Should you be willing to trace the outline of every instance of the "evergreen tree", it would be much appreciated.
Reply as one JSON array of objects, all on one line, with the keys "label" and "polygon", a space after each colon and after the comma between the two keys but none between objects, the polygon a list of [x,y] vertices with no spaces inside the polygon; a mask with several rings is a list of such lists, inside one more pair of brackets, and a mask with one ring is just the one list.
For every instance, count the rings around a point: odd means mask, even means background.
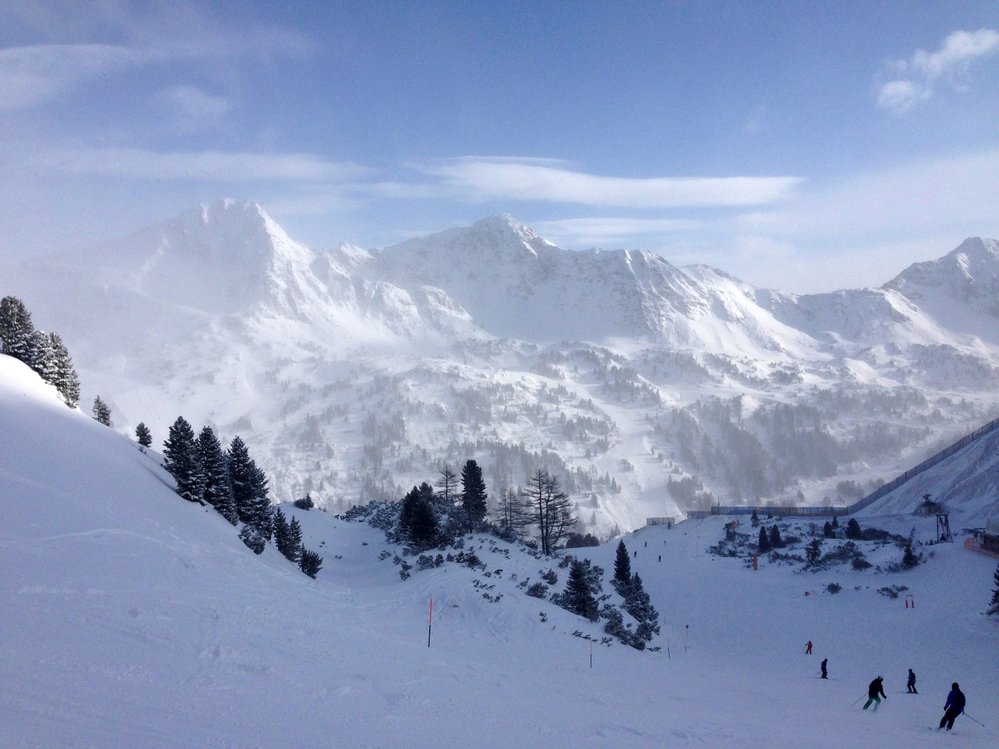
[{"label": "evergreen tree", "polygon": [[835,532],[832,525],[829,521],[826,521],[823,527],[823,536],[826,538],[835,538]]},{"label": "evergreen tree", "polygon": [[562,597],[563,607],[570,611],[593,621],[598,620],[598,603],[591,588],[586,569],[582,562],[574,559],[571,564],[566,589]]},{"label": "evergreen tree", "polygon": [[0,352],[18,359],[27,364],[31,365],[33,348],[32,337],[34,330],[30,314],[21,300],[12,296],[7,296],[0,300]]},{"label": "evergreen tree", "polygon": [[142,421],[136,426],[135,433],[138,444],[143,448],[149,448],[152,444],[152,436],[148,427]]},{"label": "evergreen tree", "polygon": [[858,522],[855,518],[851,518],[846,525],[845,534],[846,538],[854,540],[861,539],[862,537],[862,532]]},{"label": "evergreen tree", "polygon": [[266,540],[270,540],[272,533],[272,523],[270,513],[269,491],[266,476],[249,455],[248,448],[240,437],[236,436],[231,440],[227,456],[228,475],[238,519],[243,522],[257,529]]},{"label": "evergreen tree", "polygon": [[832,521],[832,526],[834,529],[838,529],[839,525],[838,518],[835,514]]},{"label": "evergreen tree", "polygon": [[994,588],[991,600],[990,605],[993,606],[999,607],[999,565],[998,563],[996,569],[994,573],[994,582],[996,587]]},{"label": "evergreen tree", "polygon": [[759,526],[759,519],[756,508],[754,508],[751,515],[751,524],[754,528]]},{"label": "evergreen tree", "polygon": [[784,544],[778,527],[775,523],[771,528],[770,533],[770,547],[776,549],[783,548]]},{"label": "evergreen tree", "polygon": [[218,512],[232,522],[238,517],[232,492],[226,457],[220,441],[211,426],[204,426],[198,436],[196,448],[204,483],[203,492],[203,499],[216,508]]},{"label": "evergreen tree", "polygon": [[292,561],[297,563],[300,562],[302,546],[302,532],[301,527],[297,518],[293,517],[288,525],[288,544],[290,548],[290,552],[291,556],[286,555]]},{"label": "evergreen tree", "polygon": [[421,551],[436,545],[439,529],[437,519],[430,500],[433,494],[429,486],[424,483],[420,488],[414,486],[402,501],[400,512],[399,530],[400,534],[414,550]]},{"label": "evergreen tree", "polygon": [[168,431],[168,437],[164,444],[164,459],[163,466],[175,479],[177,486],[177,494],[192,502],[202,502],[205,482],[199,459],[195,435],[191,425],[182,417],[178,417]]},{"label": "evergreen tree", "polygon": [[55,386],[58,376],[58,368],[51,337],[48,333],[40,330],[34,330],[31,334],[29,341],[30,358],[27,364],[46,382]]},{"label": "evergreen tree", "polygon": [[323,559],[318,553],[307,549],[302,545],[300,552],[300,558],[299,565],[302,572],[314,579],[322,567]]},{"label": "evergreen tree", "polygon": [[659,615],[654,607],[639,575],[635,572],[628,584],[628,592],[625,597],[624,606],[625,610],[635,619],[638,624],[637,634],[640,640],[647,642],[656,634],[660,633]]},{"label": "evergreen tree", "polygon": [[475,528],[483,521],[487,510],[487,498],[486,487],[482,474],[482,470],[475,460],[469,459],[465,464],[462,470],[461,477],[462,488],[461,497],[469,528]]},{"label": "evergreen tree", "polygon": [[98,395],[93,402],[92,411],[93,418],[103,425],[107,426],[111,426],[111,411],[109,407]]},{"label": "evergreen tree", "polygon": [[614,575],[612,583],[620,592],[622,586],[628,586],[632,580],[631,572],[630,557],[626,546],[622,540],[620,540],[616,550],[614,569]]},{"label": "evergreen tree", "polygon": [[911,543],[906,543],[903,554],[902,565],[904,569],[910,569],[919,565],[919,558],[914,553],[912,549]]},{"label": "evergreen tree", "polygon": [[62,397],[69,407],[75,408],[79,402],[80,394],[80,384],[78,375],[74,367],[67,348],[58,334],[50,332],[49,337],[52,354],[56,367],[56,378],[54,384]]},{"label": "evergreen tree", "polygon": [[814,564],[818,561],[821,555],[821,540],[815,537],[806,548],[806,558],[809,563]]},{"label": "evergreen tree", "polygon": [[771,546],[768,534],[765,526],[761,526],[759,532],[758,549],[758,553],[762,554],[771,550]]}]

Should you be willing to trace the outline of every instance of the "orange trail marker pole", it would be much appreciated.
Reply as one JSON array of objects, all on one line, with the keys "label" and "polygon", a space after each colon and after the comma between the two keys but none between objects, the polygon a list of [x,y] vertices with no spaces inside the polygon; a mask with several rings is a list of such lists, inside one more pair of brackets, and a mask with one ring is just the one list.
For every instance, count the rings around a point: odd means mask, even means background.
[{"label": "orange trail marker pole", "polygon": [[432,619],[433,607],[433,603],[431,598],[429,604],[428,630],[428,648],[430,648],[431,644]]}]

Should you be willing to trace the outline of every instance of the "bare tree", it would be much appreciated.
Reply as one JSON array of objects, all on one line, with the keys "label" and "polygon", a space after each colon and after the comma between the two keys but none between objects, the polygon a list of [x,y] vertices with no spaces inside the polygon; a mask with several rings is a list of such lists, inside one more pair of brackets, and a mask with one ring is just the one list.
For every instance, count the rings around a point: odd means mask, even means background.
[{"label": "bare tree", "polygon": [[517,490],[509,488],[500,496],[498,511],[498,523],[502,536],[509,539],[517,539],[522,529],[532,523],[532,517],[531,508],[525,504]]},{"label": "bare tree", "polygon": [[458,477],[449,465],[445,465],[439,472],[440,477],[437,486],[440,491],[437,493],[450,505],[454,503]]},{"label": "bare tree", "polygon": [[531,510],[531,522],[537,526],[541,550],[546,555],[551,555],[558,543],[576,523],[576,519],[572,512],[572,505],[565,493],[561,491],[557,477],[552,476],[545,469],[539,469],[528,478],[528,487],[521,492]]}]

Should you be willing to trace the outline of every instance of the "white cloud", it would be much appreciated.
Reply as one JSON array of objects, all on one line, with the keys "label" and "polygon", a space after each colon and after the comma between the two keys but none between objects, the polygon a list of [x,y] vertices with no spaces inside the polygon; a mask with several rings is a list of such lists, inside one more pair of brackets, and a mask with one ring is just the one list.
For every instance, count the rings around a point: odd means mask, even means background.
[{"label": "white cloud", "polygon": [[534,161],[465,157],[420,166],[423,172],[439,177],[460,196],[473,200],[499,200],[538,201],[638,208],[669,208],[703,206],[741,206],[769,204],[785,197],[802,181],[796,177],[706,177],[624,178],[593,175]]},{"label": "white cloud", "polygon": [[271,153],[204,151],[182,152],[158,152],[136,148],[80,148],[57,150],[40,157],[44,165],[50,168],[75,174],[162,180],[188,180],[222,182],[259,181],[334,181],[360,178],[367,171],[357,164],[327,161],[313,154],[303,153]]},{"label": "white cloud", "polygon": [[951,79],[952,85],[959,85],[959,75],[967,70],[973,61],[999,52],[999,32],[984,28],[973,32],[956,31],[947,36],[938,51],[930,52],[920,49],[909,59],[892,61],[886,66],[888,75],[895,76],[880,86],[877,99],[880,106],[896,113],[902,113],[931,98],[938,82],[945,78]]},{"label": "white cloud", "polygon": [[127,47],[101,44],[76,44],[72,45],[40,45],[0,49],[0,109],[16,109],[32,107],[55,99],[79,86],[107,73],[142,64],[146,59],[143,54]]},{"label": "white cloud", "polygon": [[572,247],[598,247],[635,246],[636,241],[648,247],[652,242],[658,247],[664,235],[695,230],[702,225],[700,221],[683,219],[659,219],[616,217],[590,217],[552,220],[532,222],[531,227],[545,237],[563,246]]},{"label": "white cloud", "polygon": [[175,128],[178,132],[186,134],[218,126],[233,109],[232,101],[226,97],[210,94],[196,87],[190,86],[176,86],[154,95],[154,102],[169,113]]}]

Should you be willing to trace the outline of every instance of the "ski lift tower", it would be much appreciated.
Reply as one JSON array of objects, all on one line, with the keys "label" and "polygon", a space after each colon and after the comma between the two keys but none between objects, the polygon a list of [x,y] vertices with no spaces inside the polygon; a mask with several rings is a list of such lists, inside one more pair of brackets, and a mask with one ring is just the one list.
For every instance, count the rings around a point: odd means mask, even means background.
[{"label": "ski lift tower", "polygon": [[949,526],[949,513],[943,512],[936,514],[937,524],[937,542],[952,542],[953,538]]}]

